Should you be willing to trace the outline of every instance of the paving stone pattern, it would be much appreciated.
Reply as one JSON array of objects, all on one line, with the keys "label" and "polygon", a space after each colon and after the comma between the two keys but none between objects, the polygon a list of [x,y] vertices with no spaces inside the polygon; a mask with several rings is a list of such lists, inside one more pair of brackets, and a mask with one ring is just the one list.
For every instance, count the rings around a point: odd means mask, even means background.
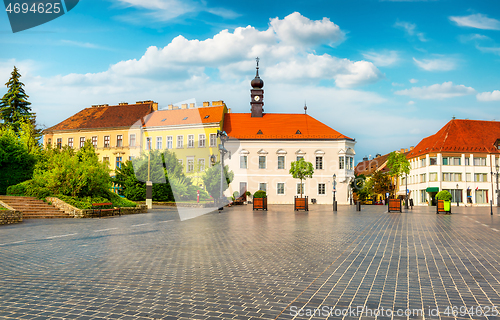
[{"label": "paving stone pattern", "polygon": [[[340,207],[338,213],[332,213],[330,206],[311,205],[309,213],[294,212],[292,206],[269,206],[269,212],[252,212],[251,206],[238,206],[181,222],[174,208],[160,208],[146,214],[99,219],[28,220],[21,224],[0,227],[0,319],[374,319],[424,318],[429,319],[498,319],[495,305],[500,309],[500,218],[496,211],[491,217],[488,208],[453,208],[453,215],[436,215],[432,208],[419,208],[403,213],[386,213],[383,206],[365,206],[360,213],[348,206]],[[423,310],[424,315],[416,313],[405,315],[379,313],[386,310]],[[451,307],[456,307],[456,317],[451,312]],[[363,306],[364,312],[356,313]]]}]

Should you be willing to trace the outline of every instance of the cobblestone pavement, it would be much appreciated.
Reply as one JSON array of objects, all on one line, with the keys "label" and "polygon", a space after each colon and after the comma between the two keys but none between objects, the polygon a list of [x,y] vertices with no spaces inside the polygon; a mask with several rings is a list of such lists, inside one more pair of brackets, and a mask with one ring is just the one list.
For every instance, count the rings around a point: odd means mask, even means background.
[{"label": "cobblestone pavement", "polygon": [[0,319],[372,319],[411,318],[452,319],[454,310],[459,319],[496,319],[500,302],[500,217],[495,209],[492,217],[488,208],[453,208],[454,215],[437,215],[431,208],[417,208],[406,213],[386,213],[383,206],[365,206],[360,213],[348,206],[339,207],[338,213],[333,213],[330,206],[311,205],[310,213],[294,212],[292,206],[270,206],[268,212],[252,212],[251,206],[240,206],[181,222],[174,209],[162,208],[143,214],[100,219],[67,219],[27,220],[21,225],[0,226]]}]

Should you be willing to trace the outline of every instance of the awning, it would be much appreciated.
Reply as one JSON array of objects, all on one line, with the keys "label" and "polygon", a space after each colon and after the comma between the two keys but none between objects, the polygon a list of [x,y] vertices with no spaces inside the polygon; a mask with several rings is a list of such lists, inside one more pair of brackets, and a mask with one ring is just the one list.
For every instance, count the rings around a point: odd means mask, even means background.
[{"label": "awning", "polygon": [[439,192],[439,187],[428,187],[426,190],[426,192]]},{"label": "awning", "polygon": [[405,191],[403,190],[399,190],[401,191],[397,191],[396,195],[399,195],[397,196],[402,195],[404,196],[405,195]]}]

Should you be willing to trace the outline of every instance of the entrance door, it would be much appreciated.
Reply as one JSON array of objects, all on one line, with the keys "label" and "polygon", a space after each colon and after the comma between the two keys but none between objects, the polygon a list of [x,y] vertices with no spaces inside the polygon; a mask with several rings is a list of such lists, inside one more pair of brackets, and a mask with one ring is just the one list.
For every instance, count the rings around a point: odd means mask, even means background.
[{"label": "entrance door", "polygon": [[248,200],[246,199],[247,183],[248,182],[240,182],[240,186],[239,190],[240,188],[239,194],[240,192],[240,196],[242,196],[243,201],[244,201]]}]

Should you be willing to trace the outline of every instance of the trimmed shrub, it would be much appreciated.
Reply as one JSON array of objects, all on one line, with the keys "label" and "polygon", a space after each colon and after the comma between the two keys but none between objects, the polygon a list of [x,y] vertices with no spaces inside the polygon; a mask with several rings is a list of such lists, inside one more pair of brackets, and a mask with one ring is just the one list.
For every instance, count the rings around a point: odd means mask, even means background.
[{"label": "trimmed shrub", "polygon": [[438,193],[437,192],[436,199],[439,200],[445,200],[449,201],[453,198],[452,197],[451,193],[445,190],[443,190]]},{"label": "trimmed shrub", "polygon": [[266,192],[262,190],[259,190],[255,192],[253,196],[253,198],[263,198],[267,197]]}]

